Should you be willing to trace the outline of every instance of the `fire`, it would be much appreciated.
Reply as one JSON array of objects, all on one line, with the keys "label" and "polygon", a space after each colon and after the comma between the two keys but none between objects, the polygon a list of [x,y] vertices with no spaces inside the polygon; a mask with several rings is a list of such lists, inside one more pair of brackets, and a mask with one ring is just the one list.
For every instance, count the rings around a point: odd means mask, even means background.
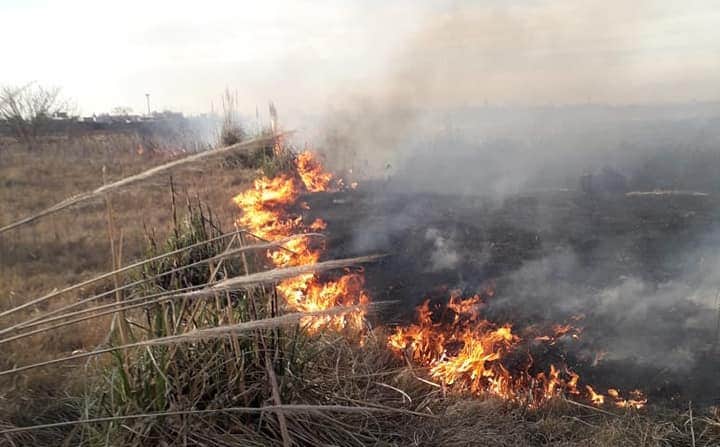
[{"label": "fire", "polygon": [[590,399],[592,403],[597,405],[601,405],[605,402],[605,397],[601,394],[595,392],[593,388],[589,385],[586,385],[586,389],[588,393]]},{"label": "fire", "polygon": [[[234,201],[240,208],[242,213],[237,222],[239,226],[247,229],[257,237],[269,241],[276,241],[298,233],[325,230],[326,224],[321,218],[305,226],[300,215],[292,211],[294,205],[307,210],[307,204],[297,202],[303,193],[328,191],[331,187],[332,175],[326,172],[311,152],[303,152],[296,157],[294,172],[271,178],[264,177],[256,180],[252,188],[234,197]],[[314,274],[305,274],[282,281],[276,286],[288,309],[295,311],[316,311],[338,306],[349,306],[369,304],[369,298],[363,289],[363,277],[356,273],[347,273],[335,281],[323,282]],[[291,239],[280,248],[268,252],[268,258],[275,267],[310,265],[319,261],[323,247],[314,246],[308,238]],[[306,322],[310,328],[316,330],[322,327],[360,329],[363,325],[364,311],[354,311],[343,315],[316,319]]]},{"label": "fire", "polygon": [[620,408],[625,408],[632,407],[638,409],[643,407],[647,403],[647,399],[640,390],[636,390],[630,391],[630,398],[626,399],[622,398],[618,390],[612,388],[607,390],[608,395],[613,399],[613,404]]},{"label": "fire", "polygon": [[[453,291],[444,306],[431,306],[430,300],[425,300],[417,309],[417,323],[398,327],[387,338],[387,346],[393,352],[427,369],[430,376],[448,389],[479,395],[492,395],[536,406],[558,396],[573,396],[597,405],[612,404],[620,408],[642,408],[648,401],[639,390],[632,391],[624,398],[616,388],[608,389],[606,396],[587,384],[581,385],[580,375],[564,364],[542,364],[533,358],[530,350],[539,346],[554,346],[558,341],[577,338],[581,331],[573,324],[558,324],[545,328],[533,326],[518,329],[509,323],[497,324],[482,317],[486,299],[494,297],[494,285],[490,282],[483,292],[464,299],[460,291]],[[308,205],[300,200],[303,194],[332,190],[334,184],[339,185],[310,152],[303,152],[295,158],[294,171],[274,177],[257,179],[252,188],[233,198],[242,211],[237,223],[263,240],[277,241],[295,234],[322,231],[328,225],[320,218],[308,225],[303,222],[301,211],[309,209]],[[360,272],[346,272],[335,280],[323,280],[314,274],[305,274],[282,281],[276,287],[287,308],[294,311],[311,312],[339,306],[369,305],[370,299],[364,288],[364,275]],[[276,267],[310,265],[319,262],[324,246],[309,238],[295,238],[268,252],[268,260]],[[343,315],[313,319],[305,322],[310,331],[316,331],[322,328],[361,330],[364,326],[365,311],[354,309]],[[581,320],[584,316],[576,316],[573,321]]]},{"label": "fire", "polygon": [[298,155],[297,160],[297,171],[307,191],[312,192],[319,192],[327,190],[332,179],[332,174],[325,172],[322,166],[315,158],[312,153],[307,151]]},{"label": "fire", "polygon": [[[287,305],[295,310],[311,312],[339,306],[369,305],[370,299],[363,289],[364,279],[362,275],[355,273],[349,273],[342,276],[339,280],[322,283],[315,281],[313,275],[304,275],[278,284],[278,291],[285,297]],[[316,318],[308,323],[311,329],[318,329],[322,327],[327,327],[338,330],[348,327],[358,329],[362,327],[364,314],[360,312],[350,312],[343,315],[330,317]]]},{"label": "fire", "polygon": [[[559,395],[579,396],[596,405],[604,405],[606,396],[595,392],[591,386],[579,387],[580,375],[564,365],[550,364],[548,370],[538,372],[527,345],[523,343],[523,337],[509,324],[498,325],[481,317],[483,297],[479,294],[463,299],[458,291],[453,291],[446,305],[431,309],[430,300],[425,300],[417,309],[417,323],[397,328],[388,338],[388,347],[397,354],[406,356],[411,361],[427,368],[431,377],[445,386],[463,392],[494,395],[511,400],[523,401],[535,406]],[[580,330],[569,324],[552,326],[549,333],[526,338],[531,342],[552,345],[562,336],[575,337]],[[622,398],[617,390],[611,389],[608,393],[615,406],[641,408],[647,401],[639,391],[633,391],[629,399]],[[494,291],[490,289],[484,292],[484,296],[493,296]]]}]

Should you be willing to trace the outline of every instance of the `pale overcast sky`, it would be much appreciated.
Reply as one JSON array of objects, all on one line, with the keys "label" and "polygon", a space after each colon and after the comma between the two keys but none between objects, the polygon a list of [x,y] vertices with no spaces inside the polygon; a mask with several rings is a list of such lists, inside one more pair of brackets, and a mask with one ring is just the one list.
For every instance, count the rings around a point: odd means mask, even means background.
[{"label": "pale overcast sky", "polygon": [[87,114],[126,105],[143,112],[145,92],[149,92],[155,109],[169,108],[189,113],[207,111],[226,86],[238,92],[242,107],[249,111],[273,98],[282,110],[317,110],[353,97],[396,97],[426,105],[451,106],[482,103],[535,104],[593,101],[619,103],[708,100],[720,100],[720,0],[597,1],[581,0],[467,1],[236,1],[86,1],[0,0],[2,54],[0,84],[22,84],[30,81],[59,86]]}]

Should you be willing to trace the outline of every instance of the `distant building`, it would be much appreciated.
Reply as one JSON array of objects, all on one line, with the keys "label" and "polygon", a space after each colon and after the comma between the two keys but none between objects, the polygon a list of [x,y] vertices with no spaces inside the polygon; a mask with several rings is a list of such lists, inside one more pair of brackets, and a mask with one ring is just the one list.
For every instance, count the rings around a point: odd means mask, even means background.
[{"label": "distant building", "polygon": [[68,113],[63,111],[54,112],[51,118],[54,120],[70,120],[71,118]]}]

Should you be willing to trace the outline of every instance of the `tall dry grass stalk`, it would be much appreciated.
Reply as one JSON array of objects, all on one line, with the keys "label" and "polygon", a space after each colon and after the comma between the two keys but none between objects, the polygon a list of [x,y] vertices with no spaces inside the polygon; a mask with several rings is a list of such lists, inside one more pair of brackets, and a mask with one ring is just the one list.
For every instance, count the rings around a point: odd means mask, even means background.
[{"label": "tall dry grass stalk", "polygon": [[[0,313],[0,318],[7,316],[20,311],[43,303],[49,300],[70,292],[83,288],[112,277],[118,274],[127,272],[134,269],[139,268],[162,259],[180,254],[196,248],[234,236],[234,232],[217,236],[216,238],[205,241],[201,241],[191,246],[179,248],[170,252],[159,254],[150,258],[138,261],[121,268],[104,273],[89,279],[64,288],[58,291],[54,291],[40,297],[29,300],[22,304],[9,309]],[[0,330],[0,335],[4,332]]]},{"label": "tall dry grass stalk", "polygon": [[[117,237],[116,235],[116,227],[110,194],[109,193],[104,196],[106,207],[108,236],[110,248],[110,252],[112,271],[116,271],[121,268],[122,260],[122,229]],[[125,313],[120,309],[113,316],[113,326],[117,323],[120,338],[123,343],[127,343],[127,336],[128,332],[127,321],[125,317]],[[122,291],[119,287],[120,283],[120,278],[117,273],[112,276],[114,286],[116,303],[119,305],[123,302],[123,295]],[[103,180],[103,184],[107,185],[106,168],[104,165],[102,170]],[[116,245],[116,237],[118,241]]]}]

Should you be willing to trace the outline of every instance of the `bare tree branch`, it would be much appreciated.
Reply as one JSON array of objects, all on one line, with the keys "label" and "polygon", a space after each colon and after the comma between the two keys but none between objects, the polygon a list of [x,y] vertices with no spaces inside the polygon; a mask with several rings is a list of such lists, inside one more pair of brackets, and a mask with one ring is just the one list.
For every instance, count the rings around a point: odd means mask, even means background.
[{"label": "bare tree branch", "polygon": [[46,132],[53,117],[62,114],[67,114],[70,109],[69,102],[61,98],[60,88],[56,87],[48,88],[31,83],[20,87],[14,86],[0,86],[0,120],[4,122],[16,138],[27,145],[28,149],[32,149],[36,139]]}]

